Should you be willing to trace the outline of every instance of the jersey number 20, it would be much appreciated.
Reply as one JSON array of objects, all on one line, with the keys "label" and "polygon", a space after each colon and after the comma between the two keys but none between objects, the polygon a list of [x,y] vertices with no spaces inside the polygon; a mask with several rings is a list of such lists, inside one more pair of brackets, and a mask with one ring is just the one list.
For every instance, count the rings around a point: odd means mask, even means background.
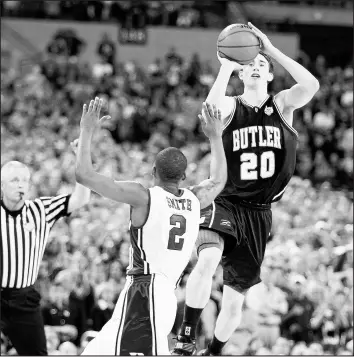
[{"label": "jersey number 20", "polygon": [[275,156],[273,151],[266,151],[261,154],[258,159],[257,154],[253,153],[244,153],[240,156],[241,164],[241,171],[240,169],[241,180],[257,180],[258,176],[257,167],[260,166],[260,177],[264,179],[268,178],[273,176],[275,171]]},{"label": "jersey number 20", "polygon": [[[170,225],[174,227],[170,229],[169,235],[168,246],[167,248],[170,250],[178,250],[178,251],[182,250],[184,242],[184,238],[180,238],[185,234],[186,230],[186,219],[184,216],[175,214],[170,217]],[[179,236],[179,238],[176,237]]]}]

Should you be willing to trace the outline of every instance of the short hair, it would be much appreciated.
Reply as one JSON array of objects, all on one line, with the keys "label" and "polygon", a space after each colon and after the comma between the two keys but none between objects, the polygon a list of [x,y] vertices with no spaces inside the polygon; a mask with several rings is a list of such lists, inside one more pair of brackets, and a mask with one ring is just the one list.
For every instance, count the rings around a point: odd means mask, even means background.
[{"label": "short hair", "polygon": [[10,161],[6,163],[1,167],[1,180],[5,179],[5,177],[7,177],[9,171],[14,168],[17,169],[27,169],[30,176],[31,176],[29,168],[27,166],[21,162],[17,161]]},{"label": "short hair", "polygon": [[262,51],[260,51],[259,54],[261,54],[267,61],[269,65],[269,71],[270,73],[274,73],[274,63],[271,57]]},{"label": "short hair", "polygon": [[186,170],[187,166],[187,160],[184,154],[178,149],[174,147],[170,147],[163,150],[158,153],[156,157],[155,165],[157,173],[159,177],[162,181],[166,181],[177,182],[182,178]]}]

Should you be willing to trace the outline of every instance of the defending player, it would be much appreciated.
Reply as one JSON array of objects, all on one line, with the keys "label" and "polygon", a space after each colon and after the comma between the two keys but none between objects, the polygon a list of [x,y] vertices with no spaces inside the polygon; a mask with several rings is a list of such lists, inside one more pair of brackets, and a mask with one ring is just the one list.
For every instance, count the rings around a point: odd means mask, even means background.
[{"label": "defending player", "polygon": [[[228,166],[228,180],[224,190],[211,206],[202,211],[201,216],[204,221],[201,225],[197,243],[198,261],[187,282],[186,303],[183,322],[173,354],[188,355],[195,353],[195,330],[202,311],[210,297],[213,275],[221,259],[224,281],[222,307],[217,320],[213,338],[207,349],[200,352],[205,355],[219,355],[222,349],[240,323],[245,292],[254,285],[260,282],[260,269],[263,259],[267,240],[269,236],[272,222],[271,203],[280,199],[294,171],[296,154],[297,134],[292,127],[293,111],[307,104],[319,89],[319,82],[309,71],[274,47],[266,35],[252,25],[248,24],[261,41],[263,51],[250,64],[243,66],[220,57],[221,66],[218,76],[206,100],[221,108],[224,124],[223,140]],[[298,84],[273,96],[268,95],[267,85],[273,78],[273,66],[270,56],[288,71]],[[231,75],[235,69],[240,69],[239,76],[244,85],[244,93],[240,96],[233,98],[224,95]]]},{"label": "defending player", "polygon": [[179,189],[180,184],[184,180],[187,161],[182,152],[175,148],[168,148],[158,153],[152,172],[155,183],[154,187],[147,189],[137,182],[115,181],[94,171],[91,164],[90,145],[94,129],[99,121],[99,115],[102,102],[97,98],[89,104],[88,112],[85,105],[82,117],[76,171],[76,177],[78,182],[105,197],[131,205],[130,232],[131,241],[130,256],[130,263],[127,269],[127,282],[120,296],[112,318],[103,328],[96,338],[89,343],[83,354],[88,355],[162,355],[169,354],[167,337],[173,326],[176,313],[177,304],[174,292],[177,283],[191,256],[198,234],[200,219],[200,209],[208,206],[222,190],[226,182],[227,176],[226,159],[221,137],[222,133],[221,113],[207,104],[203,104],[201,120],[204,133],[208,136],[211,146],[211,170],[209,179],[190,189]]}]

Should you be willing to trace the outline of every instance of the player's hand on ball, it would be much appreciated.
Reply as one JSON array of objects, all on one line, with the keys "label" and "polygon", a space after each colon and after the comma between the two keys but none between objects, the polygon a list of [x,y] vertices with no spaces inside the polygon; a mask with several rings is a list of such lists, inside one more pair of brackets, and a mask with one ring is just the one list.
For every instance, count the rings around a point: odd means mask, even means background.
[{"label": "player's hand on ball", "polygon": [[80,123],[80,129],[94,130],[96,126],[108,119],[110,119],[110,116],[104,116],[100,118],[100,112],[102,107],[103,101],[103,100],[96,97],[95,100],[91,100],[89,105],[88,107],[85,103],[83,106],[83,111]]},{"label": "player's hand on ball", "polygon": [[221,137],[223,130],[223,124],[221,118],[221,110],[217,109],[215,105],[212,106],[208,103],[204,102],[202,108],[202,114],[197,115],[201,121],[203,131],[208,138]]},{"label": "player's hand on ball", "polygon": [[219,51],[217,51],[217,57],[222,66],[224,66],[230,68],[234,71],[239,71],[241,68],[242,70],[242,65],[234,61],[232,61],[224,57],[221,57],[219,53]]},{"label": "player's hand on ball", "polygon": [[256,36],[260,39],[261,49],[263,52],[271,56],[273,51],[275,48],[267,36],[250,22],[248,22],[248,24]]}]

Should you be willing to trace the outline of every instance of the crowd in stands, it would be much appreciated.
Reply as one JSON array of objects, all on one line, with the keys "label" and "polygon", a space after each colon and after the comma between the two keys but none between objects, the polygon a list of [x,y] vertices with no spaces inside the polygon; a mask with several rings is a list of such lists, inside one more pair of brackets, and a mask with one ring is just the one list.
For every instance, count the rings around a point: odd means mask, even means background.
[{"label": "crowd in stands", "polygon": [[38,0],[29,2],[17,0],[1,1],[2,11],[5,16],[16,17],[50,19],[84,21],[114,21],[124,25],[131,24],[130,20],[136,15],[140,16],[143,20],[140,25],[191,27],[225,27],[227,23],[226,15],[227,1],[170,1],[166,2],[156,1],[143,1],[139,0],[131,1],[127,0],[121,1],[102,1],[98,0],[82,1],[50,1]]},{"label": "crowd in stands", "polygon": [[[32,172],[32,197],[53,195],[70,192],[74,185],[74,155],[68,144],[78,136],[82,104],[97,95],[105,100],[105,111],[112,117],[95,135],[92,152],[95,169],[117,179],[136,180],[147,186],[151,185],[151,168],[155,155],[160,149],[170,146],[180,147],[189,160],[186,185],[198,182],[207,177],[209,168],[209,146],[197,120],[197,115],[216,75],[209,63],[203,62],[196,53],[192,59],[182,58],[174,48],[163,58],[158,58],[147,70],[132,62],[120,63],[112,50],[98,44],[99,61],[92,66],[83,62],[79,55],[72,55],[71,45],[63,41],[61,51],[51,50],[26,75],[13,65],[10,52],[2,43],[1,80],[1,161],[18,160],[29,165]],[[296,173],[281,201],[273,205],[273,227],[262,273],[263,282],[251,289],[247,296],[242,324],[225,347],[224,355],[353,355],[353,253],[352,249],[353,221],[352,187],[353,161],[353,97],[352,86],[353,74],[351,68],[327,68],[324,58],[319,56],[315,63],[307,63],[305,56],[301,60],[320,79],[321,89],[310,103],[295,113],[294,125],[299,134],[298,159]],[[50,355],[77,355],[110,317],[125,280],[125,269],[128,264],[129,237],[128,232],[129,208],[92,194],[90,205],[55,224],[45,252],[37,283],[42,295],[43,312]],[[198,341],[201,347],[211,339],[221,300],[222,276],[220,268],[215,275],[212,296],[202,316]],[[186,279],[196,260],[195,254],[176,293],[179,301],[176,323],[171,336],[175,335],[182,319]],[[289,75],[278,75],[269,86],[272,93],[294,84]],[[229,95],[242,94],[242,82],[234,75],[227,89]],[[16,354],[2,335],[1,354]]]}]

